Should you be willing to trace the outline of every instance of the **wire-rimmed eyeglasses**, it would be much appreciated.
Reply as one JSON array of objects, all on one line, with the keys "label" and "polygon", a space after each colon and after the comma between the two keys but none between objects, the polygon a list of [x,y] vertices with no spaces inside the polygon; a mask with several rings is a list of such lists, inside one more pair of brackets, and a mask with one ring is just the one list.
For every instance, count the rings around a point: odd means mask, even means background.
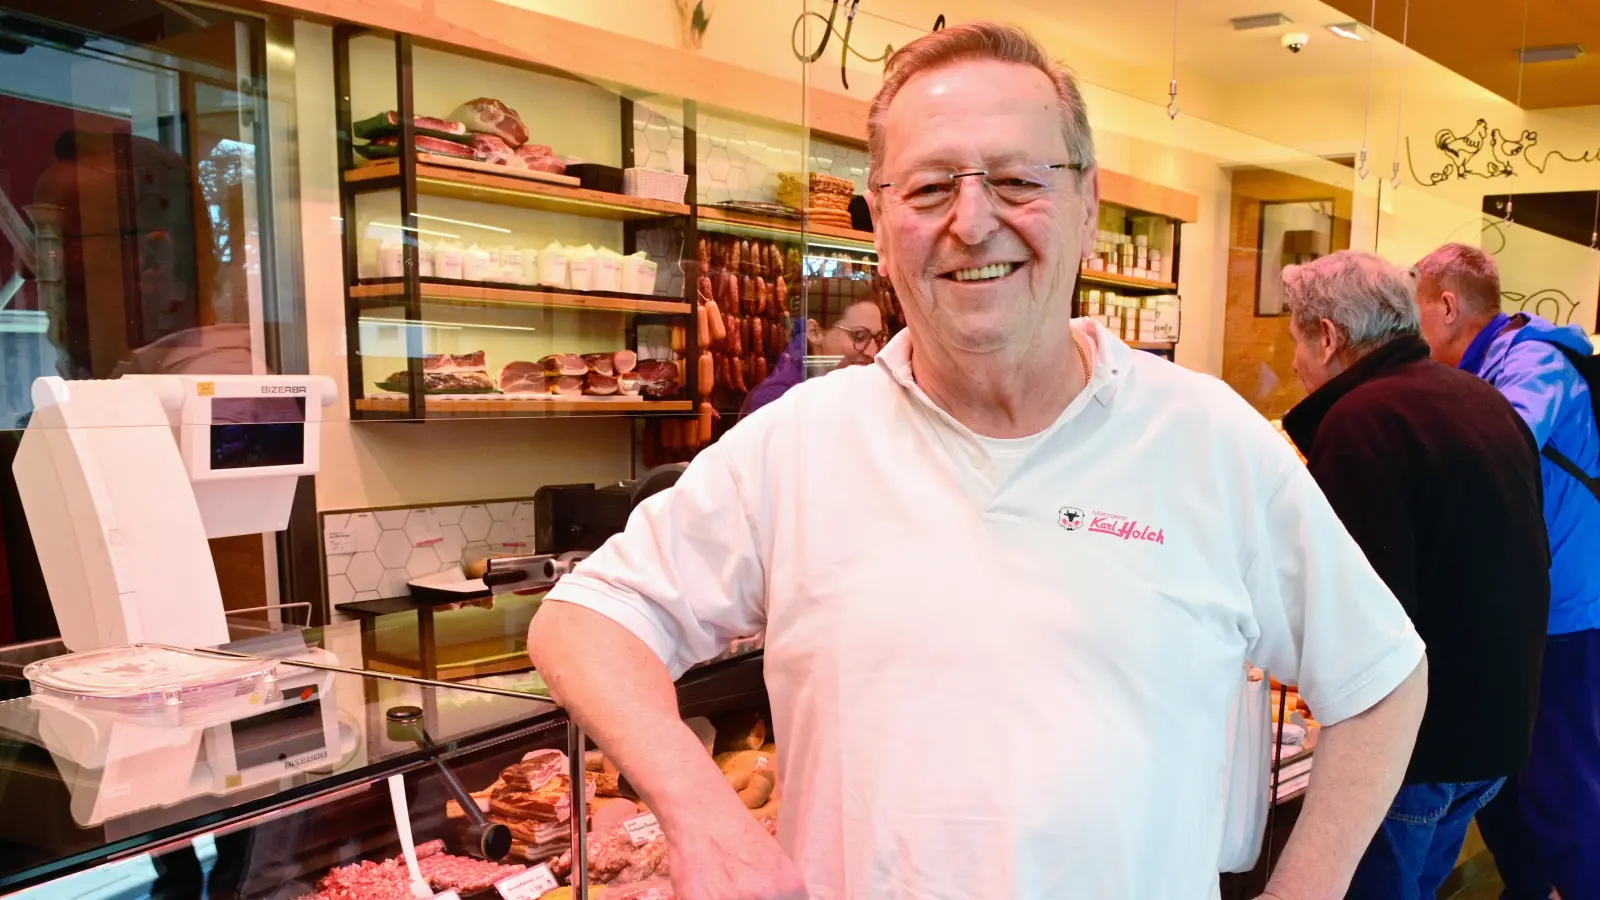
[{"label": "wire-rimmed eyeglasses", "polygon": [[966,169],[949,166],[933,166],[914,169],[894,181],[880,184],[876,187],[890,203],[919,212],[940,212],[952,203],[959,189],[959,179],[976,178],[984,185],[985,193],[995,205],[1022,206],[1045,197],[1058,186],[1063,171],[1083,172],[1085,166],[1080,163],[1031,164],[1016,163],[999,165],[986,169]]}]

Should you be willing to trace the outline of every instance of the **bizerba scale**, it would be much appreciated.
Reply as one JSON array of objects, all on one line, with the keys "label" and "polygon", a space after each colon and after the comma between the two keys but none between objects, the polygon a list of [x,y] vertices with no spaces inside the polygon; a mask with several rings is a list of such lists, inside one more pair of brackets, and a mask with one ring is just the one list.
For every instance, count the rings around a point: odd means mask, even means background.
[{"label": "bizerba scale", "polygon": [[[12,467],[64,643],[71,653],[31,664],[24,670],[34,695],[0,704],[0,728],[12,735],[33,736],[49,751],[72,795],[72,816],[82,826],[98,825],[143,810],[255,787],[300,772],[330,768],[356,750],[356,730],[340,722],[332,671],[202,649],[226,644],[230,636],[208,538],[284,530],[299,477],[318,471],[320,410],[338,397],[332,380],[322,376],[157,375],[86,381],[39,377],[32,388],[35,409]],[[298,657],[314,665],[338,663],[328,651],[301,647]]]}]

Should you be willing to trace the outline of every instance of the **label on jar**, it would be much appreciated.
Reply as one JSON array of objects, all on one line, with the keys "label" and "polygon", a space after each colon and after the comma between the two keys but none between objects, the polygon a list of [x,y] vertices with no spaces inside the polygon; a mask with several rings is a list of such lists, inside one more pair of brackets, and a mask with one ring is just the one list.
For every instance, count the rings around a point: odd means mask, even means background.
[{"label": "label on jar", "polygon": [[646,814],[625,820],[624,825],[633,847],[641,847],[664,834],[655,814]]}]

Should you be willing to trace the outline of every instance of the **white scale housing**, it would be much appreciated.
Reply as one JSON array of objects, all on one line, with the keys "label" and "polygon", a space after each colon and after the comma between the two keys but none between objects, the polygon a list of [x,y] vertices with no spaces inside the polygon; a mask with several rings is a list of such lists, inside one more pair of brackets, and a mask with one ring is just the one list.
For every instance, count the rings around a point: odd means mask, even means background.
[{"label": "white scale housing", "polygon": [[32,392],[35,409],[12,466],[64,643],[74,652],[132,643],[154,643],[189,648],[213,647],[229,641],[221,595],[207,539],[286,529],[298,477],[318,472],[321,410],[338,397],[333,381],[325,376],[230,376],[153,375],[70,382],[53,376],[36,379]]},{"label": "white scale housing", "polygon": [[[190,650],[223,645],[231,639],[208,539],[286,529],[298,478],[318,472],[321,410],[338,399],[335,384],[325,376],[150,375],[86,381],[38,378],[32,391],[35,409],[12,466],[64,644],[77,655],[116,647],[142,665],[175,647]],[[38,733],[72,793],[74,819],[86,826],[146,809],[173,805],[203,794],[222,794],[334,764],[355,748],[356,734],[338,721],[333,672],[265,662],[255,683],[220,703],[185,703],[188,691],[172,691],[164,708],[34,687],[32,699],[0,703],[0,727],[18,734]],[[310,649],[307,660],[335,664],[333,654]],[[215,687],[199,675],[190,687]]]}]

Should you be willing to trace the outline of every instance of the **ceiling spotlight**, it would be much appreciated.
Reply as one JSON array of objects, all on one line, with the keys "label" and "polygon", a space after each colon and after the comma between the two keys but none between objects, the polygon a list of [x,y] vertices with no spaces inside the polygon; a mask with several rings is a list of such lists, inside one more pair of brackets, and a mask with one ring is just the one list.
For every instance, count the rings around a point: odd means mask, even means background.
[{"label": "ceiling spotlight", "polygon": [[1239,17],[1230,20],[1234,30],[1247,30],[1277,27],[1291,23],[1291,19],[1280,12]]},{"label": "ceiling spotlight", "polygon": [[1581,46],[1574,44],[1527,48],[1519,52],[1522,63],[1537,63],[1572,60],[1584,55],[1585,51]]},{"label": "ceiling spotlight", "polygon": [[1359,23],[1352,21],[1327,25],[1326,29],[1336,37],[1361,42],[1366,40],[1362,32],[1365,27]]}]

